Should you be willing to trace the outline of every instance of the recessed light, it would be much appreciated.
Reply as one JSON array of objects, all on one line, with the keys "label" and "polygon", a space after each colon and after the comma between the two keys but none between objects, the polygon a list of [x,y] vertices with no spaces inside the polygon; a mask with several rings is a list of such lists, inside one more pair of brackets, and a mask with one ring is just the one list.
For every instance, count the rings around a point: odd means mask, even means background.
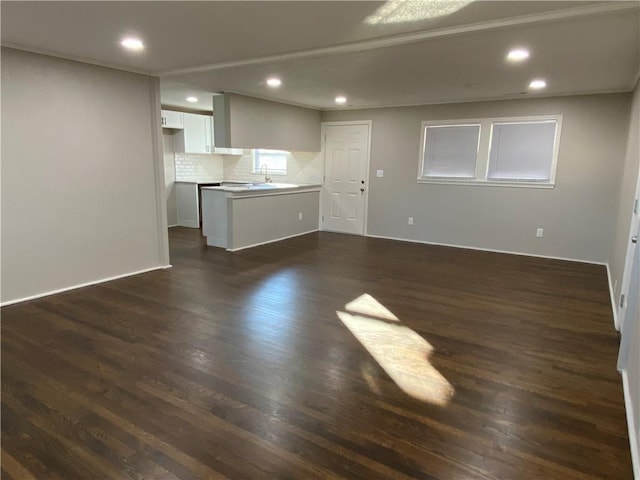
[{"label": "recessed light", "polygon": [[530,54],[529,50],[522,48],[514,48],[508,52],[507,59],[508,61],[516,63],[517,62],[521,62],[529,58]]},{"label": "recessed light", "polygon": [[335,98],[335,102],[338,104],[345,104],[347,100],[348,99],[344,96],[338,96]]},{"label": "recessed light", "polygon": [[537,90],[545,88],[547,85],[545,80],[541,79],[535,79],[530,82],[529,87],[531,89]]},{"label": "recessed light", "polygon": [[194,96],[190,96],[186,98],[186,102],[187,101],[191,103],[194,103],[198,102],[198,98]]},{"label": "recessed light", "polygon": [[269,78],[268,78],[266,82],[268,86],[275,88],[281,86],[282,82],[279,78],[273,77]]},{"label": "recessed light", "polygon": [[142,41],[140,39],[132,37],[128,37],[126,38],[125,38],[120,42],[123,47],[129,50],[135,51],[139,51],[143,49],[144,49],[144,45]]}]

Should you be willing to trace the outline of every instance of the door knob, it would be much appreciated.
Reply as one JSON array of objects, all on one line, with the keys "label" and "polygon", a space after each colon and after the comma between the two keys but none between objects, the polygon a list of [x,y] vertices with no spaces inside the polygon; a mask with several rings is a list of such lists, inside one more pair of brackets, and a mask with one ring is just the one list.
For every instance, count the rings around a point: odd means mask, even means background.
[{"label": "door knob", "polygon": [[631,242],[635,244],[637,243],[637,236],[638,235],[634,236],[631,238]]}]

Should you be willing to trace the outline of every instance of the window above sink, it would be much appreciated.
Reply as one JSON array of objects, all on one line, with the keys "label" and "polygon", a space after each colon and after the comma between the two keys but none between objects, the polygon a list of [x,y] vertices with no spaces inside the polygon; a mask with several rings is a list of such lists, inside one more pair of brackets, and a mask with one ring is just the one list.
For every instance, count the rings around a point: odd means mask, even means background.
[{"label": "window above sink", "polygon": [[253,173],[256,174],[265,173],[265,165],[269,175],[273,174],[276,175],[287,175],[287,167],[289,152],[278,150],[256,149],[253,152]]}]

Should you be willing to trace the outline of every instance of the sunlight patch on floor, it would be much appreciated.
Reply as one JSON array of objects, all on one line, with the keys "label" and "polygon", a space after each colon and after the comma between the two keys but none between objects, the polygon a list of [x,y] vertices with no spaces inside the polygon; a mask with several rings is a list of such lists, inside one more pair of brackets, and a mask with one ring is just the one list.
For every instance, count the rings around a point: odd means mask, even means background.
[{"label": "sunlight patch on floor", "polygon": [[375,372],[373,371],[375,367],[369,363],[367,363],[361,366],[361,372],[362,376],[367,383],[369,387],[372,391],[378,395],[382,395],[382,391],[378,383]]},{"label": "sunlight patch on floor", "polygon": [[399,321],[398,317],[396,316],[373,297],[366,293],[350,302],[345,305],[345,309],[349,312],[375,318],[379,318],[392,321]]},{"label": "sunlight patch on floor", "polygon": [[[434,350],[431,344],[410,328],[398,323],[393,323],[373,317],[338,311],[338,317],[402,391],[416,399],[445,407],[454,394],[454,388],[438,370],[431,364],[429,359]],[[364,301],[358,302],[364,295],[346,305],[346,309],[353,309],[353,304],[371,306],[378,302],[367,294]],[[364,376],[365,380],[375,393],[380,393],[379,387],[373,388],[371,375]],[[394,318],[393,322],[399,322],[396,316],[389,312]]]}]

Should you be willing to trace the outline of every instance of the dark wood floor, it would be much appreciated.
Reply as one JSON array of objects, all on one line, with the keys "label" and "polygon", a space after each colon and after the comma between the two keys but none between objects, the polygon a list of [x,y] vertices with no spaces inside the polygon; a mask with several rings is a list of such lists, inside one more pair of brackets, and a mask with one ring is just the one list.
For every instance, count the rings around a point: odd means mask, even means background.
[{"label": "dark wood floor", "polygon": [[[352,479],[628,479],[632,476],[620,376],[615,369],[618,341],[612,325],[605,269],[599,266],[323,233],[313,234],[232,254],[203,245],[196,230],[175,228],[170,231],[172,268],[2,308],[2,479],[122,479],[263,479],[343,478]],[[348,303],[366,293],[398,317],[399,322],[378,320],[416,333],[434,348],[427,360],[451,386],[454,395],[440,403],[416,399],[402,390],[338,317]],[[402,359],[402,351],[389,359]]]}]

